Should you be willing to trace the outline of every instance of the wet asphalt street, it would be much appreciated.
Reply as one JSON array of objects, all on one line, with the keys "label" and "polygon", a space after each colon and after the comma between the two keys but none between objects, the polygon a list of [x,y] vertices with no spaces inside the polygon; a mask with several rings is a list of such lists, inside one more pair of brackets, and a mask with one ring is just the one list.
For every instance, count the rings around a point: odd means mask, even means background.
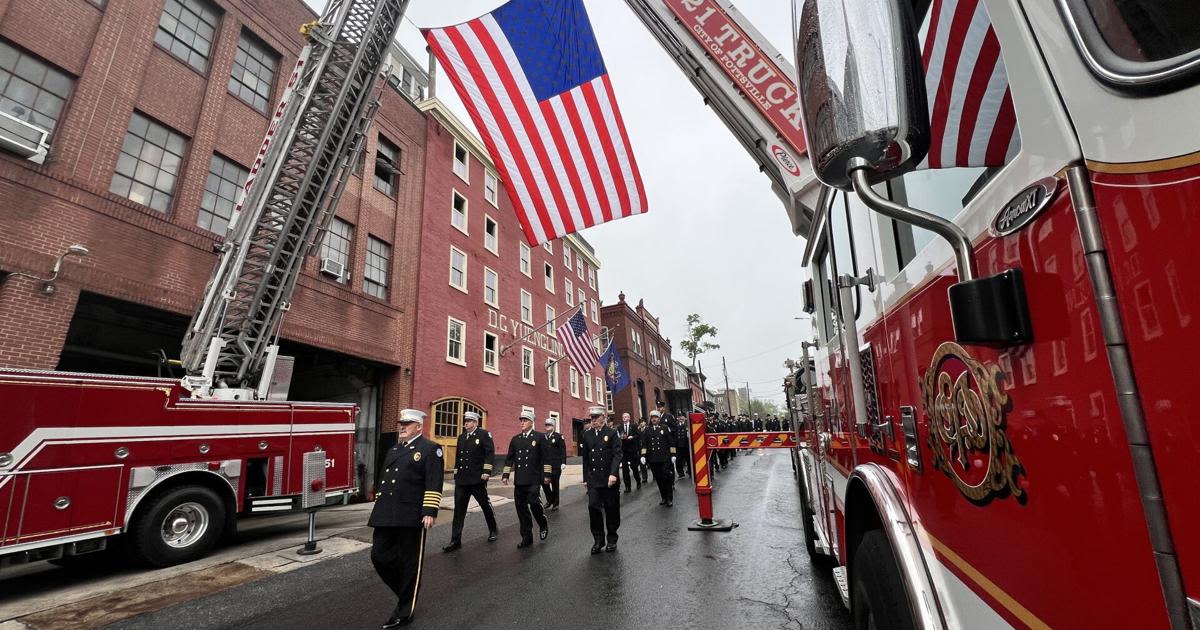
[{"label": "wet asphalt street", "polygon": [[[642,630],[646,628],[733,629],[847,629],[850,623],[827,570],[818,572],[808,562],[798,521],[798,499],[786,450],[744,454],[735,458],[729,470],[716,475],[716,517],[733,519],[741,525],[730,533],[690,532],[686,527],[697,518],[695,494],[689,478],[678,481],[674,508],[660,507],[654,482],[623,495],[619,551],[591,556],[585,495],[581,485],[563,489],[562,509],[550,515],[550,538],[522,551],[514,547],[519,538],[512,504],[498,506],[501,539],[488,545],[481,514],[469,513],[461,551],[441,554],[450,527],[435,527],[428,540],[419,603],[413,628],[549,628]],[[366,550],[126,620],[112,628],[133,629],[190,628],[378,628],[394,606],[394,597],[376,577]]]}]

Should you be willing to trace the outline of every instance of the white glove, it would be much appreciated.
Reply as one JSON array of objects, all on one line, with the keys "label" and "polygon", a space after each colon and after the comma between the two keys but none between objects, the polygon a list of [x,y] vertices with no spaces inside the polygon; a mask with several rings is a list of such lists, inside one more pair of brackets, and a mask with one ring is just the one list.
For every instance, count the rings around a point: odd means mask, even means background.
[{"label": "white glove", "polygon": [[641,464],[645,465],[646,463],[646,459],[645,457],[641,457],[640,460]]},{"label": "white glove", "polygon": [[566,464],[565,466],[565,463],[560,465],[560,470],[565,470]]},{"label": "white glove", "polygon": [[676,463],[676,457],[674,456],[671,457],[671,462],[672,464]]}]

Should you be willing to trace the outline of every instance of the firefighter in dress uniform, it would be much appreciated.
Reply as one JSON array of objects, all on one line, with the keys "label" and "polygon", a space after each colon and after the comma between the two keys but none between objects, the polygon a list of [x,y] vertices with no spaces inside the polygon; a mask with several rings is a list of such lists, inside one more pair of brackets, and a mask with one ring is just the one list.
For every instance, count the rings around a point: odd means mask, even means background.
[{"label": "firefighter in dress uniform", "polygon": [[587,488],[589,520],[594,542],[590,552],[593,556],[603,550],[610,552],[616,551],[620,521],[620,494],[617,477],[622,458],[618,432],[606,425],[606,412],[604,406],[594,406],[589,409],[591,424],[584,430],[579,447],[583,463],[583,481]]},{"label": "firefighter in dress uniform", "polygon": [[434,524],[439,511],[443,481],[443,452],[437,444],[421,435],[426,414],[416,409],[405,409],[400,412],[398,440],[385,457],[376,501],[367,524],[374,528],[371,552],[372,563],[384,583],[396,594],[398,601],[392,614],[382,626],[383,630],[408,625],[412,621],[419,589],[426,533]]},{"label": "firefighter in dress uniform", "polygon": [[507,486],[511,474],[514,478],[514,502],[520,524],[521,540],[516,547],[525,548],[532,544],[532,524],[535,520],[539,527],[539,538],[544,541],[548,536],[548,524],[540,499],[540,486],[551,478],[549,467],[545,462],[545,438],[533,430],[533,412],[523,411],[520,416],[521,432],[513,436],[510,442],[501,481]]},{"label": "firefighter in dress uniform", "polygon": [[634,481],[636,485],[639,490],[643,483],[641,473],[637,468],[638,464],[639,440],[640,429],[632,420],[629,413],[623,413],[621,422],[614,427],[619,436],[622,454],[621,474],[624,484],[624,493],[631,493]]},{"label": "firefighter in dress uniform", "polygon": [[454,512],[450,543],[442,548],[442,552],[451,552],[461,548],[461,536],[470,499],[474,498],[482,511],[489,530],[488,542],[497,540],[497,524],[487,490],[487,483],[493,470],[494,444],[490,432],[478,428],[480,417],[477,412],[468,411],[463,414],[463,431],[458,438],[455,456],[455,475]]},{"label": "firefighter in dress uniform", "polygon": [[547,504],[546,511],[555,511],[559,510],[560,494],[560,480],[562,472],[565,468],[566,452],[566,443],[562,435],[556,431],[555,420],[551,418],[545,418],[544,425],[546,431],[543,435],[546,445],[546,460],[545,465],[549,467],[550,475],[549,480],[543,484],[543,490],[546,494]]},{"label": "firefighter in dress uniform", "polygon": [[641,461],[649,467],[658,487],[661,499],[660,504],[669,507],[673,506],[673,465],[676,460],[675,436],[672,430],[662,423],[660,413],[655,409],[651,414],[651,423],[641,435]]}]

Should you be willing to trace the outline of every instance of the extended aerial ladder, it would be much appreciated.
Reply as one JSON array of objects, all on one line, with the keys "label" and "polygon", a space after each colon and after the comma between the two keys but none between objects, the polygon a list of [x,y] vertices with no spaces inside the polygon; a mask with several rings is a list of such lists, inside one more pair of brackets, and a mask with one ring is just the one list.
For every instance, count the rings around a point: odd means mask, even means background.
[{"label": "extended aerial ladder", "polygon": [[315,251],[335,212],[339,198],[363,148],[365,134],[378,104],[374,87],[409,0],[330,0],[321,18],[303,28],[309,43],[300,55],[247,180],[220,251],[221,255],[184,340],[181,359],[187,374],[184,383],[195,396],[234,399],[265,398],[278,356],[278,334],[306,256]]}]

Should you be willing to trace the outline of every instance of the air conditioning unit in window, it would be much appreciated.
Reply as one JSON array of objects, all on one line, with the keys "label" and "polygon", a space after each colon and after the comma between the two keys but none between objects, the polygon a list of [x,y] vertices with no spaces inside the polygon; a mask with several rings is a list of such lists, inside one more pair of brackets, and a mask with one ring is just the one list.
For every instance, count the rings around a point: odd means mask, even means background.
[{"label": "air conditioning unit in window", "polygon": [[16,154],[38,164],[43,164],[48,152],[48,131],[19,119],[6,112],[0,111],[0,148]]},{"label": "air conditioning unit in window", "polygon": [[345,267],[342,263],[331,258],[321,258],[320,272],[336,279],[341,280],[345,271]]}]

